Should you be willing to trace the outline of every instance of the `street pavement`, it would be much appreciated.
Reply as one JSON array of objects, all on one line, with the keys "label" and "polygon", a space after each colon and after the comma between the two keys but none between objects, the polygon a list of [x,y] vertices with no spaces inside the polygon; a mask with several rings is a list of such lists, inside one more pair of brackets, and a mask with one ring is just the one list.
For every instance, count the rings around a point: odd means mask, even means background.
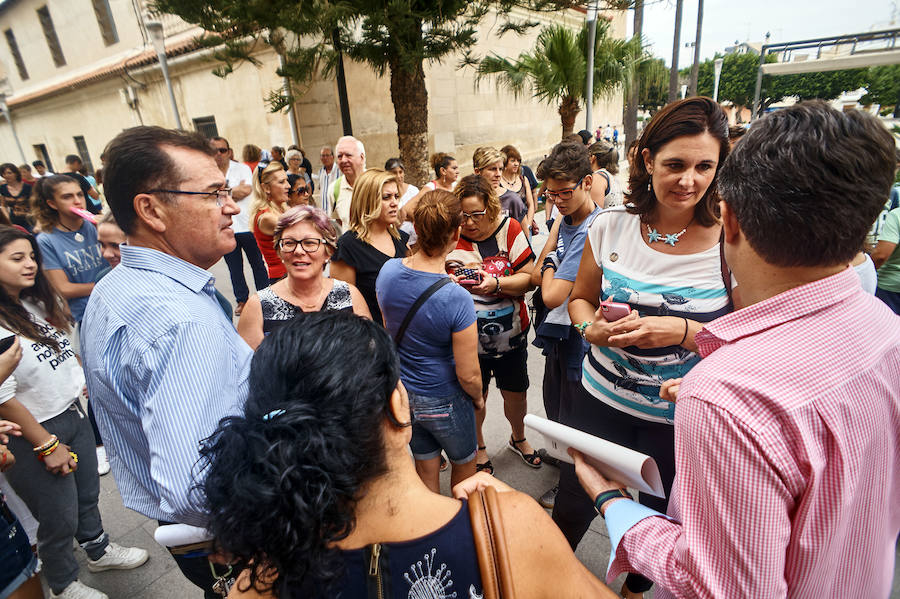
[{"label": "street pavement", "polygon": [[[76,550],[81,569],[80,578],[85,584],[101,590],[114,599],[202,599],[202,593],[182,576],[172,558],[153,538],[156,522],[123,507],[113,475],[101,477],[100,508],[105,527],[112,540],[120,544],[141,547],[151,551],[150,560],[140,568],[129,571],[111,571],[94,574],[87,570],[84,552]],[[484,429],[488,452],[494,466],[496,476],[517,489],[537,499],[558,480],[558,469],[545,464],[539,470],[528,467],[518,455],[507,449],[510,429],[503,415],[502,397],[493,385],[488,396],[488,414]],[[604,522],[601,518],[596,518],[575,553],[589,570],[602,579],[608,563],[610,546]],[[530,346],[528,361],[530,384],[527,396],[529,413],[544,416],[541,386],[545,361],[537,348]],[[234,304],[234,298],[226,265],[222,260],[210,269],[215,277],[217,289]],[[891,599],[900,599],[899,560],[898,558]],[[546,233],[533,238],[534,251],[538,254],[546,238]],[[449,470],[441,475],[442,493],[449,494]],[[611,585],[617,592],[621,585],[623,576]],[[532,446],[541,447],[540,439],[532,437]],[[246,281],[254,280],[246,264]],[[543,210],[537,218],[543,223]],[[49,598],[49,591],[45,586],[45,593]]]}]

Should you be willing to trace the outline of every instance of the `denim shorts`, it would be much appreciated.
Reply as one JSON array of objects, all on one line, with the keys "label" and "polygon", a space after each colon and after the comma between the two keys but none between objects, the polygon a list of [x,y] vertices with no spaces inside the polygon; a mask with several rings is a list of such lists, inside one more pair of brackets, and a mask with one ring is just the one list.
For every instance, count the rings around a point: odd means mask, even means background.
[{"label": "denim shorts", "polygon": [[453,464],[464,464],[474,459],[477,445],[474,408],[471,399],[461,391],[448,397],[432,397],[420,395],[408,389],[408,395],[413,416],[412,435],[410,446],[415,459],[422,461],[434,458],[440,455],[442,449]]},{"label": "denim shorts", "polygon": [[32,551],[28,538],[21,524],[8,508],[5,502],[0,499],[0,565],[0,599],[7,598],[37,572],[38,560]]}]

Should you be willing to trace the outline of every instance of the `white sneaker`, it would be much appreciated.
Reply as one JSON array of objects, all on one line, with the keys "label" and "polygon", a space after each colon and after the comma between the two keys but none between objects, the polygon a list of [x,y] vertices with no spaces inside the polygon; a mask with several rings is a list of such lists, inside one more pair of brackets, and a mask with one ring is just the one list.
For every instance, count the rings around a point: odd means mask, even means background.
[{"label": "white sneaker", "polygon": [[104,446],[97,446],[96,449],[98,472],[100,476],[104,475],[110,472],[110,466]]},{"label": "white sneaker", "polygon": [[98,572],[113,569],[133,569],[145,563],[149,557],[149,553],[145,549],[130,547],[123,547],[111,541],[106,548],[105,553],[100,559],[96,560],[88,559],[88,569],[92,572]]},{"label": "white sneaker", "polygon": [[51,591],[51,597],[55,599],[109,599],[106,594],[85,585],[76,579],[59,594],[56,594]]}]

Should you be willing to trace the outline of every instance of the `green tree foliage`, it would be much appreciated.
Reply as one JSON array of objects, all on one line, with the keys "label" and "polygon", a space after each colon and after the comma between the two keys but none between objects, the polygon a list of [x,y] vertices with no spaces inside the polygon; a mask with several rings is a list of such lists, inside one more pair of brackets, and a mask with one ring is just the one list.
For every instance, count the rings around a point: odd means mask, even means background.
[{"label": "green tree foliage", "polygon": [[883,107],[893,107],[893,114],[894,118],[900,118],[900,65],[887,65],[885,66],[871,67],[868,72],[867,93],[859,101],[864,105],[879,104]]},{"label": "green tree foliage", "polygon": [[[520,33],[539,24],[533,20],[513,16],[514,9],[542,12],[559,11],[579,4],[578,0],[281,0],[152,0],[154,10],[174,14],[209,31],[203,43],[217,49],[215,56],[222,63],[214,72],[224,77],[245,60],[258,65],[252,55],[263,45],[270,45],[284,57],[284,66],[277,72],[302,86],[318,76],[330,76],[336,64],[335,40],[349,58],[369,64],[379,75],[388,73],[398,132],[400,154],[406,165],[408,179],[416,184],[427,180],[427,92],[425,84],[424,64],[460,52],[465,64],[475,64],[478,59],[469,53],[476,42],[482,21],[493,10],[498,16],[496,32],[501,35],[508,32]],[[281,109],[294,101],[278,91],[269,95],[273,110]]]},{"label": "green tree foliage", "polygon": [[637,66],[633,81],[638,87],[638,104],[642,109],[655,113],[657,109],[667,103],[668,91],[669,70],[662,58],[652,58],[640,62]]},{"label": "green tree foliage", "polygon": [[[521,53],[518,58],[511,60],[493,54],[481,60],[477,68],[477,82],[493,76],[498,87],[510,90],[517,96],[529,91],[540,102],[558,105],[563,137],[573,133],[575,120],[586,98],[588,29],[586,24],[577,32],[561,25],[553,25],[543,28],[532,51]],[[593,100],[612,95],[617,89],[631,85],[636,66],[649,58],[643,50],[639,39],[621,40],[609,37],[609,22],[600,20],[597,24],[594,59],[593,86]]]},{"label": "green tree foliage", "polygon": [[[800,100],[817,99],[831,100],[838,97],[843,92],[857,89],[865,85],[867,78],[867,69],[844,70],[773,76],[768,74],[763,77],[761,91],[761,105],[763,110],[772,104],[789,97],[795,97]],[[718,97],[719,101],[729,101],[738,106],[749,107],[753,101],[759,61],[758,54],[747,53],[745,54],[728,54],[724,56]],[[714,61],[710,59],[701,63],[698,81],[698,94],[712,96],[714,84]],[[777,56],[769,53],[766,57],[766,63],[777,62]]]}]

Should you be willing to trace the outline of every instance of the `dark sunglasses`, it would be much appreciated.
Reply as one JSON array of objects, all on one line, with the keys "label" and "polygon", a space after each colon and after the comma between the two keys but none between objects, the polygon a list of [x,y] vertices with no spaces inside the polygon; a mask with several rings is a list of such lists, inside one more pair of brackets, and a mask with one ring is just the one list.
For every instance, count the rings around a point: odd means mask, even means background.
[{"label": "dark sunglasses", "polygon": [[215,149],[217,150],[216,151],[221,154],[225,154],[229,152],[230,152],[230,148],[223,148],[219,147]]}]

